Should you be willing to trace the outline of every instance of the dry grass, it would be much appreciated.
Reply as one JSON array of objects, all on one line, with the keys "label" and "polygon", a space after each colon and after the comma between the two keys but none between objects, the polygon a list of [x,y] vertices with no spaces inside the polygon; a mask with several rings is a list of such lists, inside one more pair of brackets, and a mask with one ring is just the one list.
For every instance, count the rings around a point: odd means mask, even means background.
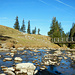
[{"label": "dry grass", "polygon": [[[4,26],[0,25],[0,35],[1,33],[3,37],[4,36],[10,37],[12,38],[9,38],[3,41],[3,40],[0,41],[4,43],[5,42],[10,42],[6,45],[10,45],[8,44],[11,43],[15,44],[16,47],[20,46],[31,47],[45,47],[58,48],[59,46],[54,44],[50,42],[50,37],[41,35],[29,34],[24,34],[21,32],[15,29]],[[11,44],[11,46],[12,46],[12,45]]]}]

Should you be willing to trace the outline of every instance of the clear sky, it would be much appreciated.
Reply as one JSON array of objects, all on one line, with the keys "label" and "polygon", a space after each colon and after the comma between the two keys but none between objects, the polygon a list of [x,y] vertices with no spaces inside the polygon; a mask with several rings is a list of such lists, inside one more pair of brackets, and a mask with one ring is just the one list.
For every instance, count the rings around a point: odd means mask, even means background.
[{"label": "clear sky", "polygon": [[20,17],[18,18],[19,20],[19,24],[21,27],[22,23],[23,17],[25,21],[26,29],[27,29],[28,24],[28,20],[30,20],[30,22],[31,30],[35,28],[36,25],[37,30],[39,27],[41,31],[39,32],[43,35],[47,35],[47,32],[51,29],[48,27],[50,27],[52,20],[53,17],[56,17],[59,23],[60,21],[61,23],[61,25],[63,29],[65,32],[65,33],[69,31],[70,31],[71,27],[72,27],[72,23],[75,22],[75,0],[0,0],[0,25],[3,25],[13,28],[15,22],[16,16]]}]

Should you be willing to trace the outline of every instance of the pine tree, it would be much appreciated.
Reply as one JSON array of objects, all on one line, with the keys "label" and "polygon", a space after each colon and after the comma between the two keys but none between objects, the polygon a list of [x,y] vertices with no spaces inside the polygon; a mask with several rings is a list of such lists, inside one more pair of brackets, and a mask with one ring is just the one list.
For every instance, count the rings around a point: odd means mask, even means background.
[{"label": "pine tree", "polygon": [[36,33],[36,26],[35,28],[35,35]]},{"label": "pine tree", "polygon": [[[73,37],[73,41],[75,41],[75,23],[73,23],[72,25],[72,29],[71,27],[69,38],[71,42],[72,41],[72,37]],[[75,48],[75,44],[70,44],[70,48]]]},{"label": "pine tree", "polygon": [[58,37],[56,38],[61,37],[62,28],[61,27],[61,23],[58,23],[57,19],[56,21],[56,17],[53,17],[52,23],[50,29],[49,33],[48,31],[48,36],[53,37],[51,38]]},{"label": "pine tree", "polygon": [[32,34],[35,34],[35,30],[32,30]]},{"label": "pine tree", "polygon": [[38,27],[38,35],[40,35],[40,29]]},{"label": "pine tree", "polygon": [[30,19],[28,22],[28,26],[27,33],[30,34]]},{"label": "pine tree", "polygon": [[24,19],[23,18],[23,23],[21,27],[21,31],[25,33],[26,32],[25,29]]},{"label": "pine tree", "polygon": [[18,19],[18,15],[16,18],[16,21],[14,25],[14,29],[20,30],[19,22]]},{"label": "pine tree", "polygon": [[36,34],[36,26],[34,30],[32,30],[32,34]]},{"label": "pine tree", "polygon": [[61,34],[62,38],[66,37],[66,33],[65,35],[64,31],[62,31],[62,36]]},{"label": "pine tree", "polygon": [[73,23],[72,26],[72,28],[71,28],[69,37],[75,37],[75,23]]}]

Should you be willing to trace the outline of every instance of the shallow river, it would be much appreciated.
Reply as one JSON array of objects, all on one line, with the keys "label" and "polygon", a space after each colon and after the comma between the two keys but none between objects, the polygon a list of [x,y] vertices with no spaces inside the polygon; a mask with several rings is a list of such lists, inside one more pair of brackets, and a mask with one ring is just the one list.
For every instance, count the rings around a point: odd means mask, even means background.
[{"label": "shallow river", "polygon": [[[35,68],[39,70],[42,65],[41,64],[41,63],[43,59],[41,59],[45,56],[43,55],[46,55],[47,51],[45,50],[41,50],[43,49],[39,50],[41,52],[36,52],[38,53],[28,50],[23,50],[28,52],[23,55],[22,54],[23,51],[19,51],[16,53],[15,54],[12,61],[9,61],[3,62],[3,59],[7,57],[11,57],[12,56],[7,56],[6,53],[11,53],[9,52],[0,52],[0,55],[2,55],[4,56],[0,58],[0,67],[1,66],[12,67],[14,63],[15,64],[19,63],[17,62],[15,62],[14,59],[16,57],[21,57],[23,59],[22,63],[28,63],[28,62],[32,63],[32,61],[36,60],[40,66],[36,67],[38,68]],[[72,63],[72,60],[68,57],[68,59],[67,60],[63,59],[60,61],[60,65],[58,66],[56,65],[55,67],[54,65],[46,66],[47,68],[47,70],[43,71],[46,73],[43,74],[40,70],[39,73],[40,71],[39,75],[49,75],[48,72],[55,73],[53,74],[60,75],[75,75],[75,61],[73,65]],[[54,50],[50,51],[48,51],[48,53],[53,54],[54,52]],[[1,67],[0,68],[0,73],[4,73],[3,72],[1,69]],[[63,50],[62,52],[65,54],[66,52]],[[36,58],[37,57],[39,58]],[[34,64],[35,66],[35,63]],[[64,63],[64,64],[63,65],[63,63]]]}]

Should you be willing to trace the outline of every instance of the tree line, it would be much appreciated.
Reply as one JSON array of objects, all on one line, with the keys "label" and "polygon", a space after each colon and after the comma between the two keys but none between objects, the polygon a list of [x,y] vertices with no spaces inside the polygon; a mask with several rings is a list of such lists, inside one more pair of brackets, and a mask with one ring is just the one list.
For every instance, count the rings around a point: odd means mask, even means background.
[{"label": "tree line", "polygon": [[[18,16],[16,16],[16,20],[14,25],[14,29],[16,29],[24,33],[26,33],[26,28],[25,23],[23,18],[22,24],[21,28],[19,24]],[[27,33],[30,34],[36,34],[36,26],[35,29],[31,30],[33,31],[31,33],[30,25],[30,21],[29,19],[28,24]],[[38,27],[38,35],[40,35],[40,29]]]},{"label": "tree line", "polygon": [[[71,40],[71,37],[74,37],[73,39],[75,41],[75,23],[72,24],[72,27],[69,32],[66,33],[63,31],[63,28],[61,27],[61,22],[59,23],[58,20],[56,19],[56,17],[53,17],[51,25],[50,25],[50,30],[49,30],[48,35],[49,37],[51,37],[51,38],[61,38],[62,37],[64,42],[65,41],[65,38],[68,38],[68,40]],[[14,29],[16,29],[22,32],[21,32],[28,33],[28,34],[36,34],[36,27],[32,30],[32,33],[30,28],[30,20],[28,21],[28,27],[27,30],[26,30],[26,26],[25,26],[24,18],[22,22],[22,26],[20,28],[19,21],[18,21],[18,16],[16,16],[16,20],[14,25]],[[65,44],[71,48],[75,48],[75,44]],[[40,35],[40,29],[38,28],[38,33]],[[62,46],[62,44],[59,45]],[[26,31],[28,31],[26,32]],[[61,39],[60,39],[61,40]],[[52,40],[51,40],[52,41]]]},{"label": "tree line", "polygon": [[[53,17],[52,22],[50,27],[50,31],[48,32],[48,36],[50,36],[52,38],[58,38],[56,39],[60,38],[61,41],[61,37],[64,38],[63,40],[65,41],[65,38],[68,38],[68,40],[72,40],[71,39],[72,36],[74,41],[75,41],[75,23],[72,24],[72,27],[69,32],[65,33],[64,32],[62,26],[61,28],[61,23],[59,23],[56,19],[56,17]],[[75,44],[65,44],[71,48],[75,48]],[[59,45],[62,46],[62,44]]]}]

